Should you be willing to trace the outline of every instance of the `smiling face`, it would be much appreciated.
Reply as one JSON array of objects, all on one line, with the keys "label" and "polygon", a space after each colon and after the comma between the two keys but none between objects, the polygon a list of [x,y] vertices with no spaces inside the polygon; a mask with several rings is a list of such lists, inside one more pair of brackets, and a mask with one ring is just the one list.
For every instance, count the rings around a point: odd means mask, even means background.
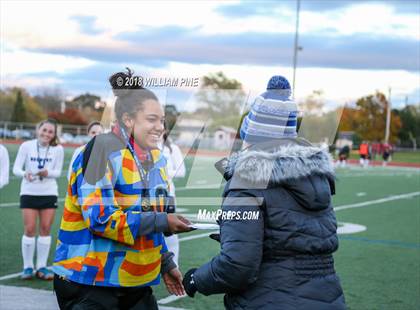
[{"label": "smiling face", "polygon": [[93,125],[89,130],[88,135],[93,138],[94,137],[97,135],[102,134],[103,132],[103,127],[100,125]]},{"label": "smiling face", "polygon": [[49,123],[43,123],[39,128],[37,134],[38,140],[41,145],[45,146],[49,145],[55,136],[55,127],[53,124]]},{"label": "smiling face", "polygon": [[128,130],[133,133],[136,142],[142,149],[152,149],[157,148],[164,130],[164,111],[158,101],[151,99],[147,99],[142,104],[142,108],[136,113],[134,118],[130,117],[126,113],[123,118],[124,123]]}]

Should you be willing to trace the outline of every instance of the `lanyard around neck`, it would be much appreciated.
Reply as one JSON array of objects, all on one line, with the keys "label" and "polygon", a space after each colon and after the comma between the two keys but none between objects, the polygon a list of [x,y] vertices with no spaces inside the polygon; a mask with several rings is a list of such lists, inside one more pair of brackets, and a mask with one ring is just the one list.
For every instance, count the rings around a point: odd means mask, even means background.
[{"label": "lanyard around neck", "polygon": [[46,151],[44,159],[41,159],[40,156],[40,150],[38,140],[37,142],[37,155],[38,169],[41,169],[45,167],[45,163],[47,159],[48,153],[50,146],[49,144]]},{"label": "lanyard around neck", "polygon": [[124,128],[121,125],[120,130],[120,131],[125,141],[126,145],[133,157],[142,179],[144,185],[146,190],[148,191],[149,181],[148,183],[148,175],[142,165],[133,147],[130,142],[127,134]]}]

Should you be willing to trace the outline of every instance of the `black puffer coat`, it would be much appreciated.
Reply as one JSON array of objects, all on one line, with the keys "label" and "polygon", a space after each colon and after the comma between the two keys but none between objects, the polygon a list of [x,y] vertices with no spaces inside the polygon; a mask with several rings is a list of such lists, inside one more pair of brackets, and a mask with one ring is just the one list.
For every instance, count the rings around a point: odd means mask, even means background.
[{"label": "black puffer coat", "polygon": [[332,254],[338,247],[338,240],[336,232],[337,224],[331,201],[331,194],[334,190],[334,173],[329,154],[303,140],[297,139],[284,139],[279,146],[268,143],[252,146],[229,159],[225,175],[228,180],[225,189],[222,210],[236,212],[259,211],[259,219],[253,220],[227,219],[227,213],[220,219],[221,245],[221,253],[208,263],[200,267],[194,274],[195,282],[199,292],[205,295],[225,293],[225,308],[230,309],[301,309],[310,310],[345,309],[344,295],[338,277],[335,272]]}]

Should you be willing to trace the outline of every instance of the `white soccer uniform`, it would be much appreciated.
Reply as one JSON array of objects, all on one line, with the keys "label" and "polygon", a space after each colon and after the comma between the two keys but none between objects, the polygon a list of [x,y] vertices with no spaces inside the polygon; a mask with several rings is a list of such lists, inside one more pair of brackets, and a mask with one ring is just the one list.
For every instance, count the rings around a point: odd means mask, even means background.
[{"label": "white soccer uniform", "polygon": [[[163,145],[162,153],[167,161],[167,174],[169,186],[169,195],[175,197],[175,188],[173,178],[180,177],[184,177],[186,172],[183,155],[179,147],[175,144],[171,143],[172,152],[167,146]],[[174,253],[174,261],[178,266],[179,252],[179,243],[178,236],[175,234],[168,237],[165,237],[165,241],[169,250]]]},{"label": "white soccer uniform", "polygon": [[62,145],[52,146],[43,146],[39,145],[38,140],[34,139],[23,143],[20,147],[14,164],[13,171],[14,174],[19,177],[24,177],[25,172],[29,172],[35,174],[42,170],[46,169],[48,172],[48,176],[43,178],[34,175],[34,180],[31,182],[23,178],[21,185],[20,195],[45,196],[58,196],[58,187],[56,179],[60,177],[62,170],[64,155],[64,151]]},{"label": "white soccer uniform", "polygon": [[[19,177],[23,177],[21,185],[20,195],[41,196],[58,196],[58,186],[56,180],[61,175],[64,157],[64,151],[62,145],[52,146],[44,146],[40,145],[37,139],[23,142],[20,147],[13,168],[13,173]],[[23,235],[21,243],[24,268],[34,268],[33,260],[35,249],[35,243],[37,250],[37,261],[36,265],[37,269],[46,267],[51,241],[51,236],[39,236],[37,240],[33,237]],[[25,172],[29,172],[35,174],[44,169],[48,170],[48,176],[43,178],[35,176],[31,182],[24,178]]]},{"label": "white soccer uniform", "polygon": [[184,157],[179,147],[175,144],[171,143],[172,152],[167,146],[163,145],[163,149],[162,152],[165,157],[167,161],[167,175],[170,188],[169,196],[170,195],[175,197],[175,189],[173,181],[173,178],[181,178],[185,176],[186,170],[184,162]]},{"label": "white soccer uniform", "polygon": [[8,152],[6,148],[1,144],[0,145],[0,189],[9,183],[9,165],[10,165]]}]

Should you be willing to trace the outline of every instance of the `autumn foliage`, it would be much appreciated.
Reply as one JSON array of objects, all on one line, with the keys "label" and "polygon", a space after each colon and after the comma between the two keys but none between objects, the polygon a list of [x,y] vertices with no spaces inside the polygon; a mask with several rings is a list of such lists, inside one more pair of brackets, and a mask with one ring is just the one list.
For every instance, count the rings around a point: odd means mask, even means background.
[{"label": "autumn foliage", "polygon": [[[386,118],[388,102],[384,94],[377,92],[373,95],[368,95],[357,100],[356,107],[352,108],[346,107],[343,111],[339,127],[339,131],[354,131],[358,136],[364,140],[373,141],[382,141],[384,138],[386,123]],[[394,143],[398,141],[398,133],[402,126],[400,117],[396,113],[392,112],[391,114],[390,135],[390,142]]]},{"label": "autumn foliage", "polygon": [[87,123],[86,119],[84,118],[78,109],[69,108],[71,109],[65,109],[64,113],[56,112],[52,112],[48,113],[48,117],[56,119],[59,123],[64,124],[82,125],[86,125]]}]

